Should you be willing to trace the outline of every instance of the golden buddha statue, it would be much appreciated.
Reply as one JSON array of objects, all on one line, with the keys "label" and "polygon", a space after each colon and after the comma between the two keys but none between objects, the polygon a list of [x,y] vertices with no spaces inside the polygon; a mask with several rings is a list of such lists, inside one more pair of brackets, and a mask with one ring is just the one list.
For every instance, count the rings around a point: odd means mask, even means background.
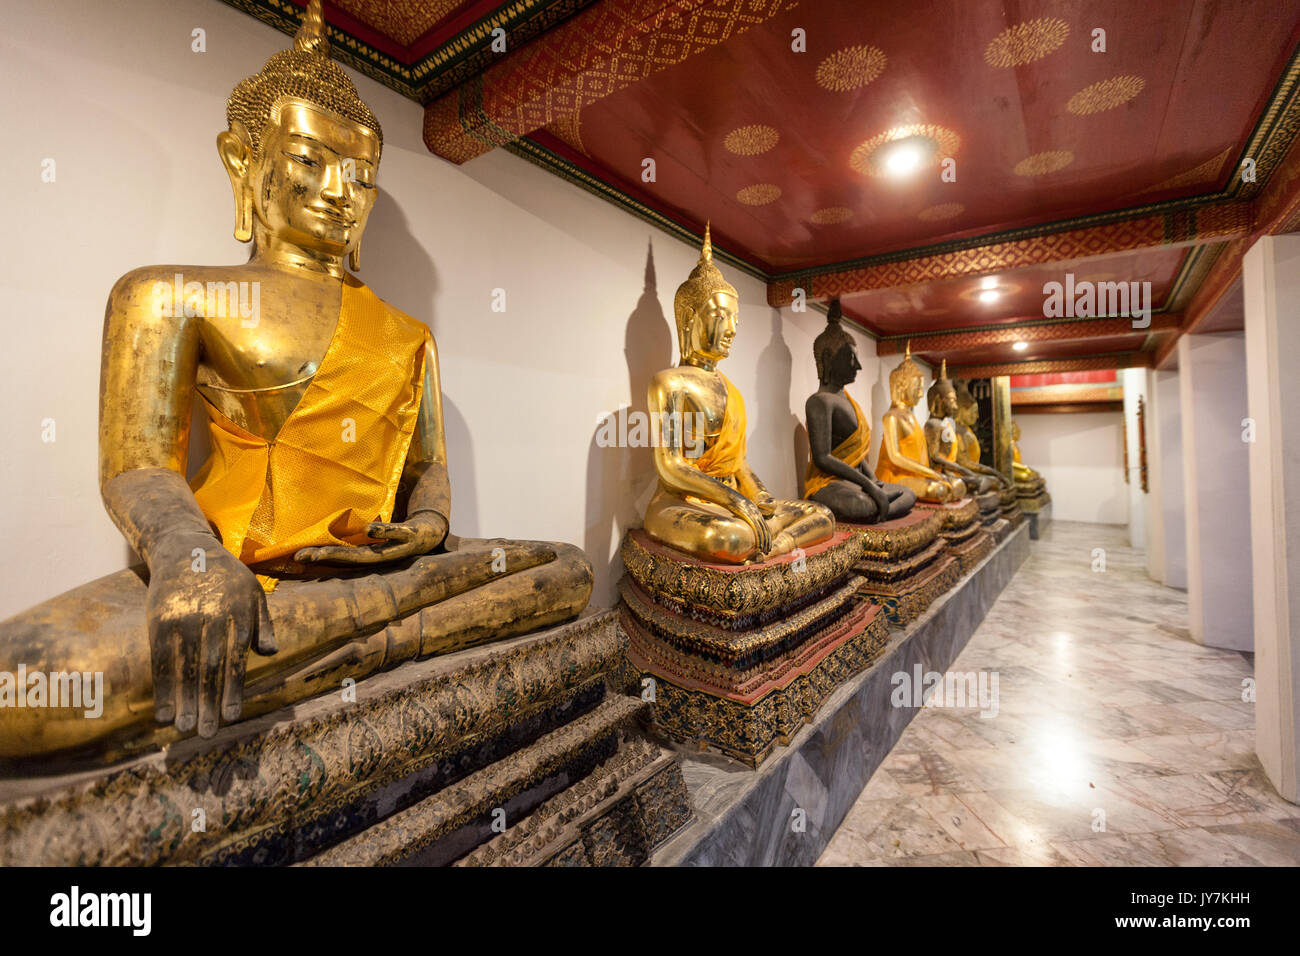
[{"label": "golden buddha statue", "polygon": [[927,394],[929,416],[924,426],[927,449],[931,465],[943,474],[955,480],[961,480],[971,494],[986,494],[997,486],[996,480],[990,476],[977,474],[958,460],[959,443],[954,418],[960,409],[954,385],[947,377],[946,359],[941,362],[940,374],[932,384]]},{"label": "golden buddha statue", "polygon": [[876,523],[905,516],[916,503],[916,494],[906,486],[883,483],[869,468],[870,432],[869,419],[845,388],[855,380],[861,367],[853,338],[842,326],[842,310],[838,298],[830,303],[826,328],[814,339],[813,348],[820,388],[806,400],[805,413],[811,452],[804,484],[804,497],[828,506],[838,521],[857,523]]},{"label": "golden buddha statue", "polygon": [[906,347],[904,360],[889,374],[891,406],[882,417],[881,442],[878,454],[876,473],[880,480],[909,487],[921,501],[942,503],[956,501],[966,496],[966,487],[961,477],[947,477],[932,467],[925,432],[915,418],[913,409],[920,400],[924,381],[920,366],[910,357],[910,341]]},{"label": "golden buddha statue", "polygon": [[978,439],[973,429],[978,420],[979,410],[978,403],[971,393],[966,380],[959,380],[954,383],[957,401],[957,411],[955,419],[957,462],[969,470],[992,479],[999,488],[1011,487],[1012,483],[1008,478],[991,466],[981,463],[982,450]]},{"label": "golden buddha statue", "polygon": [[1020,426],[1013,420],[1011,425],[1012,433],[1011,445],[1013,460],[1013,476],[1017,482],[1036,484],[1043,480],[1040,474],[1035,470],[1023,464],[1018,443],[1021,435]]},{"label": "golden buddha statue", "polygon": [[[0,623],[0,669],[103,671],[110,688],[99,720],[60,716],[58,710],[0,709],[0,757],[20,759],[55,752],[106,750],[126,738],[133,747],[161,744],[285,705],[401,662],[524,633],[574,617],[587,605],[594,577],[588,560],[571,545],[462,539],[449,533],[450,496],[436,345],[427,327],[384,302],[343,268],[359,269],[362,235],[373,204],[383,140],[379,123],[343,70],[331,62],[319,0],[312,0],[292,49],[277,54],[232,92],[217,147],[234,192],[236,239],[253,242],[249,261],[239,266],[154,266],[134,270],[116,282],[106,309],[100,397],[100,486],[107,511],[149,570],[119,572]],[[197,392],[207,407],[213,452],[190,486],[185,477],[192,402]]]},{"label": "golden buddha statue", "polygon": [[824,541],[834,533],[834,518],[824,505],[806,501],[774,500],[746,461],[746,418],[743,397],[716,365],[729,354],[738,319],[738,294],[714,264],[709,229],[707,224],[700,259],[688,278],[676,291],[674,306],[681,360],[678,366],[656,373],[648,388],[648,406],[653,420],[662,423],[662,434],[653,451],[659,484],[644,517],[644,531],[651,537],[690,556],[709,562],[738,563],[769,558]]}]

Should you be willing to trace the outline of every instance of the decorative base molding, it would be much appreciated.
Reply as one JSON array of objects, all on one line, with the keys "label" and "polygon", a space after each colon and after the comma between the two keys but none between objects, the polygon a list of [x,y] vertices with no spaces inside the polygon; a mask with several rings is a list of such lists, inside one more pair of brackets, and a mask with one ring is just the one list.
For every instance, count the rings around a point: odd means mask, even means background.
[{"label": "decorative base molding", "polygon": [[[0,865],[281,865],[321,858],[333,862],[399,863],[418,852],[429,862],[449,863],[493,838],[491,811],[502,807],[513,826],[602,767],[616,776],[640,738],[636,720],[647,707],[641,700],[608,693],[625,660],[625,645],[613,611],[604,611],[533,634],[397,667],[356,682],[354,700],[332,693],[223,729],[212,740],[187,739],[165,750],[111,767],[55,777],[10,779],[0,783]],[[663,820],[642,820],[646,833],[659,833],[690,809],[682,802]],[[202,817],[206,829],[194,833],[191,822]],[[584,819],[606,804],[584,806]]]},{"label": "decorative base molding", "polygon": [[672,739],[721,752],[756,768],[777,745],[791,738],[841,682],[870,664],[887,640],[887,625],[879,609],[858,597],[858,583],[849,573],[861,554],[861,543],[853,532],[839,530],[829,541],[803,552],[749,565],[725,566],[703,562],[659,545],[639,530],[628,533],[623,548],[628,574],[620,584],[619,618],[628,641],[627,685],[630,691],[654,683],[654,727]]},{"label": "decorative base molding", "polygon": [[[810,724],[799,731],[787,746],[777,748],[756,771],[685,752],[681,756],[683,773],[696,818],[653,854],[651,865],[758,866],[806,866],[814,864],[876,768],[891,749],[917,710],[892,706],[893,674],[947,670],[1029,552],[1028,529],[1014,531],[972,574],[934,602],[926,613],[906,629],[892,633],[888,646],[873,665],[835,690]],[[790,825],[795,809],[802,810],[806,828],[796,833]]]}]

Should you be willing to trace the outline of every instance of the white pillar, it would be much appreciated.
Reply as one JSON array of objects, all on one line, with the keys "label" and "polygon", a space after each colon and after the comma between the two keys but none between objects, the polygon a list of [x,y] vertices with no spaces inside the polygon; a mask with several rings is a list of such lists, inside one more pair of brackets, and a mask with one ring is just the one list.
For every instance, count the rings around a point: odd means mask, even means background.
[{"label": "white pillar", "polygon": [[[1159,489],[1156,505],[1160,514],[1151,521],[1151,534],[1161,536],[1159,568],[1148,565],[1151,575],[1166,586],[1187,590],[1186,528],[1181,406],[1178,372],[1174,371],[1157,371],[1153,374],[1149,391],[1151,407],[1148,419],[1148,441],[1152,468],[1151,479],[1153,490]],[[1154,541],[1149,552],[1156,552]]]},{"label": "white pillar", "polygon": [[1267,775],[1282,797],[1300,803],[1300,612],[1300,442],[1300,379],[1294,369],[1300,350],[1300,235],[1262,237],[1246,254],[1243,265],[1249,406],[1255,441],[1248,445],[1254,573],[1255,668],[1256,682],[1256,751]]},{"label": "white pillar", "polygon": [[1186,539],[1190,630],[1195,641],[1212,646],[1248,651],[1253,649],[1252,559],[1250,525],[1248,446],[1242,442],[1242,421],[1246,416],[1246,375],[1244,335],[1240,333],[1181,336],[1178,346],[1186,518]]}]

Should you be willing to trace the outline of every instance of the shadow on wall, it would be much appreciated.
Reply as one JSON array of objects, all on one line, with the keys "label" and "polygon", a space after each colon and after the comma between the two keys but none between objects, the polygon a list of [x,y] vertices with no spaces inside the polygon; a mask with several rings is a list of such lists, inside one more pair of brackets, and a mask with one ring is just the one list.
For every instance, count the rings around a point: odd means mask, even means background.
[{"label": "shadow on wall", "polygon": [[[885,412],[891,407],[891,399],[888,387],[889,372],[894,366],[886,367],[882,364],[877,379],[870,390],[870,405],[865,410],[869,418],[872,431],[871,437],[874,454],[870,461],[873,473],[878,466],[880,458],[880,448],[883,437],[881,422]],[[883,363],[881,358],[877,357],[877,363]]]},{"label": "shadow on wall", "polygon": [[[768,342],[759,355],[757,365],[757,378],[760,383],[768,383],[768,387],[759,388],[758,418],[748,423],[749,434],[788,435],[793,437],[802,424],[790,408],[789,398],[792,380],[792,354],[785,340],[783,318],[779,309],[769,309],[771,324],[771,334]],[[790,498],[798,493],[799,482],[797,477],[790,485],[783,484],[767,489],[778,499]],[[766,481],[761,469],[754,469],[760,479]],[[783,468],[769,477],[777,477],[784,472]],[[770,419],[773,424],[769,429],[766,424]]]},{"label": "shadow on wall", "polygon": [[[429,326],[436,340],[439,332],[434,302],[441,286],[435,262],[411,231],[401,205],[382,188],[367,225],[361,255],[361,268],[358,277],[371,286],[382,299]],[[478,487],[472,435],[465,417],[453,396],[443,391],[443,424],[451,489],[451,532],[466,537],[482,537],[496,529],[483,529],[477,496]]]},{"label": "shadow on wall", "polygon": [[[615,604],[614,584],[623,573],[619,545],[626,529],[640,526],[645,507],[657,484],[651,447],[626,447],[626,442],[610,443],[609,438],[626,434],[638,420],[645,421],[648,415],[647,392],[650,379],[659,371],[673,365],[673,331],[658,298],[652,239],[647,247],[643,289],[626,322],[624,354],[628,372],[630,403],[603,417],[596,426],[589,445],[587,473],[586,526],[583,548],[595,566],[594,604]],[[609,560],[602,566],[599,556],[609,554]]]}]

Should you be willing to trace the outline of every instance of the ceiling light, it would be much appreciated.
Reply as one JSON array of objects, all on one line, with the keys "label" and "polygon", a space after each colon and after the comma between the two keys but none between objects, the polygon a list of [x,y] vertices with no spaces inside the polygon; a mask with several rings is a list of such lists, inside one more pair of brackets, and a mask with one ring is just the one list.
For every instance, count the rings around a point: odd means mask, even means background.
[{"label": "ceiling light", "polygon": [[981,279],[980,286],[983,289],[996,289],[998,285],[997,277],[991,276],[986,276]]},{"label": "ceiling light", "polygon": [[999,292],[995,289],[983,289],[978,295],[979,302],[990,303],[996,301],[999,297]]},{"label": "ceiling light", "polygon": [[1024,341],[1016,341],[1012,346],[1013,350],[1020,352],[1026,350],[1028,347],[1028,343]]},{"label": "ceiling light", "polygon": [[897,177],[907,176],[913,172],[920,166],[923,157],[920,149],[915,143],[904,142],[891,149],[885,160],[884,166],[889,175]]}]

